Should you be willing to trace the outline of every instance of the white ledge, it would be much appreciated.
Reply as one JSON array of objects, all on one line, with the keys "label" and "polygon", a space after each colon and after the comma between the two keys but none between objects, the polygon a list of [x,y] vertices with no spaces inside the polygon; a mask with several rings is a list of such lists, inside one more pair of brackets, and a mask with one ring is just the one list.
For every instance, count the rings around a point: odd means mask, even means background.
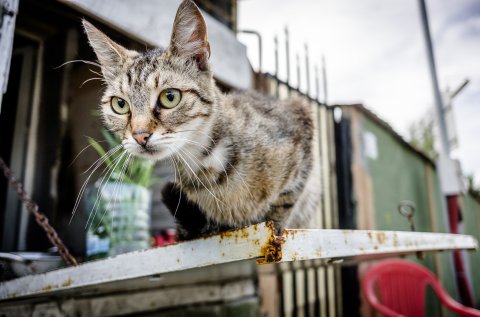
[{"label": "white ledge", "polygon": [[265,263],[315,259],[327,261],[337,261],[345,258],[358,260],[424,251],[433,251],[463,249],[478,249],[478,242],[472,236],[455,234],[362,230],[289,229],[284,231],[281,237],[274,235],[275,230],[270,223],[262,223],[234,231],[195,240],[153,249],[128,253],[101,260],[84,263],[76,267],[70,267],[42,274],[28,276],[0,283],[0,301],[15,300],[56,294],[71,293],[81,288],[82,292],[87,292],[106,283],[112,284],[136,280],[146,280],[166,273],[256,258],[258,264]]}]

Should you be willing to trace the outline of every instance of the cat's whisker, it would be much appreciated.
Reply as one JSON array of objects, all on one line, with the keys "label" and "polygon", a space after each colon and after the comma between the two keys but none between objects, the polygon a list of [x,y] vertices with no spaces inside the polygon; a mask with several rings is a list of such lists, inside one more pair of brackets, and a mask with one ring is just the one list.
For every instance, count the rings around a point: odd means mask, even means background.
[{"label": "cat's whisker", "polygon": [[[129,154],[126,159],[124,163],[120,172],[119,179],[117,179],[116,189],[114,199],[114,206],[118,206],[119,200],[119,193],[121,193],[122,185],[123,181],[125,178],[127,170],[128,164],[132,155],[133,154]],[[115,208],[113,208],[112,211],[111,219],[112,223],[112,227],[113,229],[115,213]]]},{"label": "cat's whisker", "polygon": [[[188,165],[188,160],[182,154],[181,149],[179,146],[173,145],[177,151],[176,153],[180,159],[184,164],[182,164],[185,168],[185,166],[189,168],[188,169],[187,171],[184,167],[183,169],[186,173],[188,177],[189,177],[192,184],[193,184],[197,194],[198,196],[198,192],[195,186],[195,183],[197,183],[193,181],[190,174],[192,174],[195,178],[196,181],[200,181],[198,182],[201,183],[200,180],[193,169],[191,167],[189,163]],[[188,171],[189,169],[190,171],[190,172]]]},{"label": "cat's whisker", "polygon": [[[198,195],[198,191],[196,182],[193,180],[189,172],[187,170],[186,173],[189,178],[192,184],[194,188],[197,195]],[[182,161],[183,161],[188,165],[188,164],[185,159],[184,159],[179,151],[181,149],[177,146],[173,145],[174,147],[177,151],[177,153]],[[192,169],[188,166],[190,169],[195,177],[197,177],[196,176]]]},{"label": "cat's whisker", "polygon": [[[244,179],[244,175],[243,177],[238,171],[230,162],[226,161],[226,162],[235,172],[239,177],[248,193],[250,197],[250,198],[254,199],[253,195],[252,194],[249,189],[249,187],[246,183]],[[202,146],[207,152],[213,156],[212,152],[199,143],[195,141],[193,141],[187,138],[182,138],[175,136],[175,138],[181,139],[188,142],[194,142],[189,144],[195,145]],[[226,176],[227,176],[227,183],[228,181],[228,176],[226,172],[225,166],[219,161],[223,168]],[[191,131],[195,131],[197,130],[193,130]],[[227,185],[228,187],[228,182]]]},{"label": "cat's whisker", "polygon": [[100,73],[93,70],[89,68],[87,69],[94,74],[95,74],[102,77],[103,79],[103,75]]},{"label": "cat's whisker", "polygon": [[[83,148],[75,157],[69,165],[67,166],[68,168],[71,167],[78,157],[87,149],[93,145],[91,144],[89,144]],[[99,143],[104,142],[108,142],[105,140],[99,140],[101,141],[94,140]]]},{"label": "cat's whisker", "polygon": [[[115,158],[112,162],[113,166],[111,164],[110,166],[107,172],[102,179],[101,183],[97,191],[97,199],[102,196],[101,195],[104,187],[106,183],[108,183],[113,173],[115,172],[116,168],[124,155],[125,155],[126,152],[124,151]],[[91,214],[89,216],[90,224],[87,221],[86,225],[89,229],[93,223],[94,220],[97,212],[96,208],[93,213],[93,217],[94,218],[90,218]]]},{"label": "cat's whisker", "polygon": [[[226,162],[235,172],[239,177],[244,187],[248,193],[251,199],[254,200],[254,197],[244,179],[244,175],[243,177],[238,171],[230,162],[226,161]],[[174,137],[185,141],[186,141],[191,144],[199,146],[205,149],[209,154],[213,156],[211,147],[210,150],[208,149],[200,143],[189,139],[176,136]],[[222,162],[221,163],[218,159],[219,162],[222,166],[227,177],[227,187],[228,185],[228,176],[226,172],[226,169]],[[179,132],[189,131],[193,131],[200,132],[202,131],[194,130],[183,130]],[[212,142],[215,143],[213,140],[212,138]]]},{"label": "cat's whisker", "polygon": [[247,184],[244,179],[244,176],[239,172],[238,171],[231,163],[227,161],[227,163],[235,172],[239,177],[244,186],[247,191],[249,195],[252,200],[255,200],[254,197],[251,192],[248,185]]},{"label": "cat's whisker", "polygon": [[79,88],[82,88],[84,85],[85,84],[88,82],[95,80],[98,80],[103,81],[103,78],[94,77],[89,79],[88,79],[83,82],[82,83]]},{"label": "cat's whisker", "polygon": [[[90,179],[95,172],[101,165],[101,164],[107,160],[109,156],[113,155],[119,148],[118,147],[115,151],[109,152],[111,151],[108,152],[99,159],[96,164],[95,163],[91,165],[89,169],[87,169],[87,171],[91,169],[94,164],[96,165],[95,166],[89,175],[84,182],[82,186],[76,199],[74,207],[72,213],[72,215],[69,221],[69,225],[71,223],[80,203],[81,199]],[[112,149],[113,150],[116,148]]]},{"label": "cat's whisker", "polygon": [[[178,149],[188,157],[192,159],[192,161],[196,166],[200,172],[204,175],[205,178],[208,182],[211,188],[212,187],[213,189],[212,182],[211,184],[209,177],[205,173],[203,170],[203,167],[201,163],[198,158],[185,148]],[[217,188],[219,188],[218,184],[214,181],[215,185],[217,185]]]},{"label": "cat's whisker", "polygon": [[221,165],[227,180],[227,188],[229,184],[229,180],[227,172],[225,167],[221,160],[215,155],[213,154],[212,149],[209,149],[200,143],[189,139],[187,138],[175,137],[175,138],[186,141],[188,143],[192,145],[196,145],[202,148],[217,161]]},{"label": "cat's whisker", "polygon": [[71,163],[66,167],[70,168],[73,165],[77,158],[87,149],[93,145],[89,144],[83,148],[74,158]]},{"label": "cat's whisker", "polygon": [[[188,167],[196,178],[200,183],[210,194],[215,200],[217,202],[217,206],[221,211],[221,209],[218,204],[219,202],[222,203],[208,188],[201,180],[196,174],[193,170],[188,163],[185,158],[182,157],[180,153],[180,157]],[[180,148],[176,148],[180,151],[182,150]],[[185,152],[184,154],[186,154]]]},{"label": "cat's whisker", "polygon": [[88,169],[83,172],[82,171],[82,175],[88,172],[90,169],[101,161],[100,165],[101,164],[107,159],[115,154],[118,150],[122,148],[122,145],[118,145],[108,151],[102,156],[95,161]]},{"label": "cat's whisker", "polygon": [[[89,213],[89,216],[86,223],[85,228],[86,229],[87,229],[92,215],[95,211],[96,214],[96,208],[98,208],[98,205],[100,201],[101,193],[101,189],[103,188],[106,178],[109,173],[113,173],[114,168],[109,168],[109,165],[107,165],[102,172],[101,175],[103,175],[98,188],[95,202]],[[121,159],[121,155],[118,156],[112,160],[112,164],[114,164]]]},{"label": "cat's whisker", "polygon": [[[116,168],[125,156],[125,155],[129,154],[125,151],[124,151],[120,154],[120,158],[115,164],[111,170],[108,178],[106,183],[104,185],[108,183],[110,179],[114,172],[115,172]],[[97,226],[94,229],[95,232],[101,224],[105,215],[107,212],[107,210],[105,209],[99,221]],[[94,219],[95,219],[96,213],[97,210],[96,209],[90,224],[89,227],[90,228],[93,223]],[[98,189],[103,191],[103,187],[102,187]],[[113,191],[115,192],[115,187]]]},{"label": "cat's whisker", "polygon": [[[187,157],[192,158],[192,161],[202,173],[212,189],[212,191],[214,187],[211,182],[209,178],[205,173],[203,170],[202,166],[200,166],[201,164],[195,156],[193,155],[187,150],[183,148],[184,149],[178,149],[183,152]],[[219,200],[213,195],[216,200],[217,207],[218,207],[221,213],[225,213],[223,209],[219,206],[218,202]],[[217,184],[215,180],[213,180],[213,181],[216,186],[219,193],[220,193],[220,188],[218,184]],[[222,205],[226,205],[221,201],[220,201]],[[203,186],[207,189],[205,186],[205,185]],[[197,162],[195,161],[196,159],[197,161]],[[198,165],[197,163],[198,161]]]},{"label": "cat's whisker", "polygon": [[64,62],[64,63],[54,68],[54,69],[58,69],[66,65],[73,63],[80,62],[91,65],[101,68],[101,65],[97,63],[91,61],[83,60],[72,60],[70,61]]}]

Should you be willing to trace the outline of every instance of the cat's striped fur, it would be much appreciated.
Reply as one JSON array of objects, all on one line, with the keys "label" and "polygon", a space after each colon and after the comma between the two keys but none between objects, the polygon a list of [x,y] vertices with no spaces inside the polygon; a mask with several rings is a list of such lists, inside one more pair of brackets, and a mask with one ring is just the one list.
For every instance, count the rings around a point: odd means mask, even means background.
[{"label": "cat's striped fur", "polygon": [[[217,230],[241,226],[272,219],[278,228],[293,227],[310,227],[313,223],[313,216],[320,198],[320,191],[318,167],[313,149],[314,127],[308,104],[298,99],[280,101],[257,94],[247,93],[222,94],[216,86],[208,63],[210,52],[204,20],[195,4],[189,0],[184,0],[179,8],[175,20],[170,47],[166,50],[153,50],[143,53],[128,50],[115,43],[85,20],[84,25],[90,42],[98,57],[107,86],[102,101],[101,109],[106,127],[122,136],[124,147],[132,154],[159,160],[170,159],[175,170],[176,180],[164,193],[167,203],[175,214],[178,198],[181,203],[178,218],[181,238],[190,238]],[[166,88],[174,88],[181,91],[182,99],[175,108],[166,109],[159,106],[159,93]],[[130,113],[122,115],[116,114],[109,105],[115,95],[130,103]],[[134,139],[137,132],[149,135],[146,144],[141,144]]]}]

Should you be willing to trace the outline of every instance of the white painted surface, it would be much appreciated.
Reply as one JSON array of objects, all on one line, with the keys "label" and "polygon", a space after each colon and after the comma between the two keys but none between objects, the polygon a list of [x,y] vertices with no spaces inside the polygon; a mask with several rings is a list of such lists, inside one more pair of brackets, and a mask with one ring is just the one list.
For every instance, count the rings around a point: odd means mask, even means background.
[{"label": "white painted surface", "polygon": [[459,166],[456,161],[442,153],[440,153],[439,157],[436,163],[438,167],[437,169],[439,173],[440,182],[442,191],[444,195],[457,195],[461,193],[463,189],[462,182],[463,177]]},{"label": "white painted surface", "polygon": [[[153,46],[164,48],[168,47],[174,19],[180,0],[139,0],[135,1],[129,0],[59,0],[62,2],[78,10],[91,18],[90,22],[95,23],[92,19],[98,20],[126,35],[141,42],[147,43]],[[205,18],[211,50],[210,62],[212,66],[215,78],[237,89],[249,89],[252,85],[252,71],[246,53],[246,47],[237,40],[235,34],[225,26],[204,12],[202,12]]]},{"label": "white painted surface", "polygon": [[300,229],[296,230],[288,230],[282,249],[282,261],[317,259],[339,261],[345,258],[349,258],[354,257],[359,260],[366,258],[370,259],[376,256],[382,256],[390,254],[409,253],[420,251],[451,250],[456,249],[474,249],[478,248],[478,243],[473,236],[453,234],[422,232],[393,231],[359,230],[321,230]]}]

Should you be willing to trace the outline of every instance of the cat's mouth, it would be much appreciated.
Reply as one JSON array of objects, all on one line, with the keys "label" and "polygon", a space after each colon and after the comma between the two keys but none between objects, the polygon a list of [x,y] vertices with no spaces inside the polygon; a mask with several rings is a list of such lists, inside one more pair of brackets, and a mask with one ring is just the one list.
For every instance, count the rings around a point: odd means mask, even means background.
[{"label": "cat's mouth", "polygon": [[167,147],[157,146],[150,146],[146,145],[148,146],[138,146],[133,149],[132,148],[126,149],[132,154],[141,157],[154,160],[162,160],[166,158],[166,157],[170,155],[170,151]]},{"label": "cat's mouth", "polygon": [[144,147],[141,147],[137,149],[137,152],[142,155],[148,155],[152,156],[161,154],[166,151],[160,148],[148,146]]}]

